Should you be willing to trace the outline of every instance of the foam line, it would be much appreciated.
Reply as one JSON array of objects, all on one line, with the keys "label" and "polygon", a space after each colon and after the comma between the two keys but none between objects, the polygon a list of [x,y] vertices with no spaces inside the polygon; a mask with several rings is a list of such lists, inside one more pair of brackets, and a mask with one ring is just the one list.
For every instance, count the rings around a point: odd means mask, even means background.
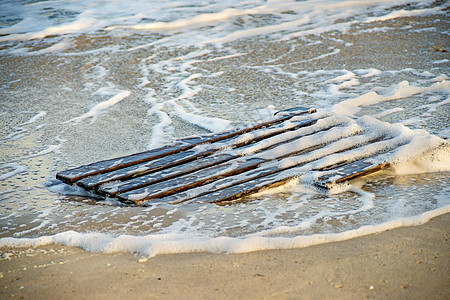
[{"label": "foam line", "polygon": [[103,111],[118,103],[129,96],[130,96],[131,92],[127,91],[123,91],[106,101],[99,103],[96,105],[86,113],[79,117],[73,118],[66,122],[73,122],[77,124],[86,119],[91,118],[95,118]]},{"label": "foam line", "polygon": [[0,181],[2,181],[12,177],[19,174],[27,171],[28,167],[19,165],[20,164],[14,163],[8,163],[0,166],[0,170],[3,169],[8,168],[12,168],[13,170],[1,175],[0,176]]},{"label": "foam line", "polygon": [[173,129],[171,126],[172,120],[166,112],[162,111],[163,105],[159,103],[155,103],[152,108],[148,110],[148,115],[155,115],[159,118],[159,122],[152,127],[152,135],[151,140],[147,146],[147,150],[158,148],[163,146],[167,140],[171,140],[173,133]]},{"label": "foam line", "polygon": [[201,252],[224,253],[246,253],[265,250],[301,248],[321,244],[348,240],[401,227],[423,225],[433,218],[450,212],[450,204],[446,206],[429,211],[422,214],[407,218],[397,218],[378,225],[370,225],[340,233],[304,235],[292,237],[246,236],[237,238],[231,237],[215,237],[166,234],[141,236],[123,235],[116,236],[100,233],[80,233],[73,231],[69,231],[50,236],[44,236],[36,238],[20,238],[6,237],[0,239],[0,247],[35,247],[54,244],[59,244],[74,247],[78,247],[91,252],[103,252],[107,253],[126,252],[135,253],[152,257],[158,255],[167,254]]},{"label": "foam line", "polygon": [[188,112],[179,105],[172,101],[167,101],[166,104],[170,105],[174,110],[175,115],[176,115],[185,121],[205,129],[213,133],[223,132],[231,128],[230,126],[231,122],[227,120],[217,118],[201,116],[202,115],[196,115]]},{"label": "foam line", "polygon": [[443,10],[447,7],[444,5],[439,6],[432,8],[424,9],[408,10],[404,10],[404,9],[392,12],[385,15],[384,16],[374,17],[367,18],[364,22],[365,23],[369,23],[389,20],[402,17],[425,16],[433,15],[438,14],[445,14],[445,10]]},{"label": "foam line", "polygon": [[23,125],[27,125],[35,122],[39,119],[47,115],[47,112],[46,111],[42,111],[37,114],[38,115],[33,116],[30,120],[22,124]]},{"label": "foam line", "polygon": [[208,44],[219,44],[228,43],[239,39],[251,37],[261,35],[270,34],[281,31],[290,29],[310,22],[310,17],[307,15],[298,20],[283,23],[275,25],[271,25],[249,29],[237,31],[229,34],[224,37],[216,39],[204,41],[203,43]]},{"label": "foam line", "polygon": [[0,42],[12,41],[23,40],[27,40],[42,39],[51,35],[61,35],[80,32],[84,30],[92,27],[97,21],[93,18],[82,18],[73,22],[64,24],[57,26],[53,26],[37,32],[33,32],[18,34],[12,34],[0,37]]},{"label": "foam line", "polygon": [[332,111],[336,113],[348,115],[353,115],[360,111],[362,106],[367,106],[377,104],[382,102],[403,99],[417,94],[436,91],[442,90],[447,92],[450,88],[450,81],[446,80],[441,81],[433,83],[428,87],[422,87],[410,85],[409,81],[402,81],[395,86],[391,91],[390,95],[385,96],[377,94],[375,91],[371,91],[364,94],[355,98],[351,98],[340,102],[332,107]]}]

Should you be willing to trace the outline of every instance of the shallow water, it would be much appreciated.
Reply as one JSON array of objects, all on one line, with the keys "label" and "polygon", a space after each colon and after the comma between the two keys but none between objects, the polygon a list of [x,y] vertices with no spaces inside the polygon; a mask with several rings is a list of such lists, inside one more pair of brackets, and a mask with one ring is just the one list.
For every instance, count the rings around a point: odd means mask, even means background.
[{"label": "shallow water", "polygon": [[289,1],[214,2],[170,1],[166,2],[136,1],[124,7],[117,1],[80,1],[67,3],[63,1],[3,1],[0,5],[0,85],[0,234],[3,244],[29,242],[23,238],[58,235],[50,241],[79,246],[89,250],[108,251],[115,249],[145,253],[166,252],[199,251],[229,251],[234,238],[249,241],[258,237],[275,237],[269,247],[285,247],[285,239],[332,233],[340,234],[405,218],[413,218],[431,211],[448,212],[450,203],[448,147],[428,157],[413,155],[394,170],[373,175],[352,184],[351,188],[336,194],[322,194],[299,182],[293,182],[276,190],[228,206],[194,203],[183,205],[155,204],[147,208],[122,206],[110,201],[97,201],[54,180],[55,174],[59,171],[100,160],[126,155],[164,145],[182,137],[236,129],[270,119],[275,111],[296,106],[313,107],[354,117],[369,115],[390,123],[400,122],[412,129],[422,129],[446,141],[450,136],[449,68],[448,51],[449,45],[448,18],[444,12],[449,6],[439,1],[400,1],[394,6],[388,1],[354,2],[328,0],[295,2]]}]

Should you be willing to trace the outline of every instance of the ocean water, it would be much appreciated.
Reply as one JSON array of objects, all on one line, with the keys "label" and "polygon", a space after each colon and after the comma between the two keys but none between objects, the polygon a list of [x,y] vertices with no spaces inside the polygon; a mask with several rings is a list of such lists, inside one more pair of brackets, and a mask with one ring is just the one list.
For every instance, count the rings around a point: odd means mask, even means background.
[{"label": "ocean water", "polygon": [[[200,251],[241,253],[257,250],[298,247],[346,239],[401,226],[422,224],[434,216],[450,212],[450,131],[449,30],[448,5],[445,1],[314,1],[131,1],[3,1],[0,8],[0,246],[38,245],[56,243],[102,252],[127,251],[147,255]],[[166,145],[180,138],[237,129],[271,119],[274,112],[295,106],[314,107],[320,112],[332,112],[356,119],[366,116],[430,138],[408,146],[394,168],[363,178],[331,193],[318,192],[301,179],[227,206],[195,202],[173,205],[154,202],[147,207],[126,206],[110,200],[95,199],[54,179],[58,171],[105,159],[126,155]]]}]

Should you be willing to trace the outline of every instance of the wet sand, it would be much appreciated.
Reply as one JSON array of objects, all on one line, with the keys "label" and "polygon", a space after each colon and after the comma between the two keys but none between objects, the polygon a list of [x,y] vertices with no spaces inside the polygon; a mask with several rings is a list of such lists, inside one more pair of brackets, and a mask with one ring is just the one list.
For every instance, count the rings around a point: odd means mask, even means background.
[{"label": "wet sand", "polygon": [[198,253],[167,255],[145,258],[128,253],[91,253],[75,248],[53,245],[35,248],[2,248],[0,264],[0,299],[121,299],[125,297],[132,299],[236,299],[240,298],[253,299],[374,299],[448,299],[450,295],[450,246],[449,242],[450,214],[438,217],[421,226],[400,228],[343,242],[331,243],[299,249],[262,251],[244,254],[220,254]]}]

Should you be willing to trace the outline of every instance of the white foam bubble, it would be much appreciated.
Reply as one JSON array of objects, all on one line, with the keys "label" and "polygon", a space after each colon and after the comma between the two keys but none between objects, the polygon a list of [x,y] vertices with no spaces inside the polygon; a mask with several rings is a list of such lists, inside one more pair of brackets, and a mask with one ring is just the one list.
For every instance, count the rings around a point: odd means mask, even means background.
[{"label": "white foam bubble", "polygon": [[0,37],[0,42],[8,41],[21,40],[28,40],[41,39],[47,37],[51,35],[60,35],[72,33],[77,33],[85,30],[92,27],[95,24],[96,20],[92,18],[81,18],[73,22],[56,26],[49,27],[41,31],[35,32],[25,33],[19,34],[21,33],[11,34],[6,36]]},{"label": "white foam bubble", "polygon": [[[432,172],[450,172],[450,143],[439,140],[434,137],[430,137],[426,139],[420,137],[413,140],[411,144],[399,150],[396,155],[395,159],[394,169],[397,174],[420,174]],[[433,142],[429,140],[433,138]]]},{"label": "white foam bubble", "polygon": [[[159,118],[159,122],[153,126],[152,131],[152,135],[150,143],[147,145],[147,149],[151,149],[161,147],[165,144],[167,140],[171,140],[173,133],[173,128],[169,127],[172,121],[166,112],[162,111],[163,104],[158,103],[154,103],[152,108],[148,110],[148,115],[155,115]],[[147,98],[147,101],[151,101],[150,98]]]},{"label": "white foam bubble", "polygon": [[214,133],[226,131],[228,129],[230,129],[231,122],[227,120],[212,117],[208,117],[187,112],[184,108],[177,104],[173,101],[167,101],[166,104],[174,108],[174,113],[179,117],[187,122],[191,123],[207,130]]},{"label": "white foam bubble", "polygon": [[[195,26],[201,26],[215,22],[228,20],[232,17],[242,15],[253,13],[258,13],[258,10],[246,10],[242,11],[232,8],[228,8],[216,13],[210,13],[200,14],[188,19],[181,19],[170,22],[156,22],[131,26],[127,27],[130,28],[140,30],[170,31],[181,29],[184,29]],[[107,30],[115,30],[118,26],[106,27]],[[127,28],[126,26],[121,28]]]}]

